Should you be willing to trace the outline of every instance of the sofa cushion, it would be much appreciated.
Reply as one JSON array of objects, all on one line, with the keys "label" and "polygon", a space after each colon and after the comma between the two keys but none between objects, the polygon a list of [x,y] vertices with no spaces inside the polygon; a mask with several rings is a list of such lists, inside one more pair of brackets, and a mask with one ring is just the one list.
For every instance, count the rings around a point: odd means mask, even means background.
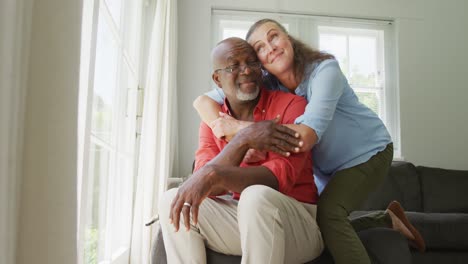
[{"label": "sofa cushion", "polygon": [[425,212],[429,212],[442,213],[446,212],[453,213],[455,212],[460,213],[468,213],[468,171],[451,170],[418,166],[417,170],[421,178],[422,189],[423,207]]},{"label": "sofa cushion", "polygon": [[422,211],[422,207],[421,192],[419,178],[415,166],[408,162],[393,162],[388,175],[381,186],[374,192],[370,194],[369,198],[363,203],[359,210],[365,211],[376,210],[384,210],[392,200],[398,200],[406,210],[417,211]]},{"label": "sofa cushion", "polygon": [[427,251],[423,253],[418,252],[414,251],[412,253],[412,264],[439,264],[443,263],[443,264],[447,263],[452,264],[464,264],[468,263],[468,251],[444,250],[430,250],[432,251]]},{"label": "sofa cushion", "polygon": [[[410,263],[409,251],[406,240],[399,233],[387,228],[373,228],[359,232],[358,235],[362,241],[372,261],[372,264],[391,264],[396,263],[403,264]],[[162,233],[158,222],[153,240],[151,264],[166,264],[167,260]],[[207,263],[214,264],[220,263],[225,264],[241,263],[241,256],[232,256],[226,255],[207,249],[206,251]],[[321,256],[307,263],[308,264],[334,264],[333,259],[326,249]]]},{"label": "sofa cushion", "polygon": [[[411,256],[409,248],[408,248],[406,239],[397,232],[387,228],[373,228],[358,232],[358,235],[363,243],[371,260],[371,264],[392,264],[396,263],[401,264],[411,264]],[[320,257],[312,261],[305,263],[308,264],[334,264],[333,259],[328,251],[326,249]]]},{"label": "sofa cushion", "polygon": [[431,250],[433,249],[468,250],[468,214],[452,213],[429,213],[407,212],[407,215],[412,224],[418,229],[425,240],[427,248]]}]

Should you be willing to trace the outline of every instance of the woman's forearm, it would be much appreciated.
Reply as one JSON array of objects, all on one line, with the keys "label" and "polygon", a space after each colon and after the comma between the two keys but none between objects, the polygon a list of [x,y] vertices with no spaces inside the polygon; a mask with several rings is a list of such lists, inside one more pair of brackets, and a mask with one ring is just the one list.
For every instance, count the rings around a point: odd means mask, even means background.
[{"label": "woman's forearm", "polygon": [[300,148],[300,152],[310,151],[315,144],[317,143],[318,139],[317,135],[314,129],[302,124],[296,125],[298,124],[288,124],[284,125],[294,130],[300,134],[300,138],[303,143],[303,144]]},{"label": "woman's forearm", "polygon": [[221,106],[215,101],[209,97],[205,95],[201,95],[196,98],[193,103],[193,107],[195,108],[203,122],[209,126],[215,120],[219,117],[219,113],[221,110]]},{"label": "woman's forearm", "polygon": [[[205,123],[213,129],[212,125],[218,123],[212,123],[220,117],[219,113],[221,110],[221,106],[215,101],[209,97],[205,95],[201,95],[194,100],[193,105],[203,122]],[[300,134],[300,138],[303,144],[300,148],[300,152],[310,151],[316,143],[318,139],[316,134],[314,130],[306,125],[300,124],[299,125],[293,124],[287,124],[286,126],[294,130]],[[238,124],[236,125],[236,129],[227,129],[224,127],[218,129],[222,136],[226,136],[230,139],[241,129],[246,127],[251,124],[251,122],[239,121],[236,120]]]},{"label": "woman's forearm", "polygon": [[232,139],[238,131],[246,127],[252,123],[252,122],[237,120],[233,118],[226,114],[220,116],[221,106],[215,101],[209,97],[205,95],[201,95],[194,100],[193,105],[203,122],[209,126],[212,130],[216,137],[221,138],[228,140]]}]

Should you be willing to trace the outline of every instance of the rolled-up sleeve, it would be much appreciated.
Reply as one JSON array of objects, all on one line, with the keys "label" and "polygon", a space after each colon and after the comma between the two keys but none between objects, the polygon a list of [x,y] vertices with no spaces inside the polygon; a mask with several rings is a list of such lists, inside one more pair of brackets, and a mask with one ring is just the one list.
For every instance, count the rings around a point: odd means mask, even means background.
[{"label": "rolled-up sleeve", "polygon": [[196,152],[195,157],[195,164],[194,171],[196,171],[205,165],[219,154],[220,150],[214,139],[214,135],[213,135],[212,131],[205,123],[201,122],[199,130],[199,147]]},{"label": "rolled-up sleeve", "polygon": [[337,61],[333,60],[329,60],[321,63],[311,75],[308,83],[307,92],[308,103],[305,109],[305,112],[295,120],[295,124],[303,124],[315,130],[319,142],[323,134],[326,130],[330,122],[333,118],[338,102],[344,91],[346,79],[338,65]]},{"label": "rolled-up sleeve", "polygon": [[312,162],[310,154],[305,152],[301,153],[293,154],[286,158],[277,154],[271,152],[268,154],[273,156],[266,162],[261,165],[267,168],[274,174],[278,181],[279,187],[279,191],[286,194],[291,192],[295,185],[297,181],[303,172],[302,171],[305,166],[306,162],[311,164]]},{"label": "rolled-up sleeve", "polygon": [[215,101],[219,104],[222,105],[224,102],[225,95],[222,89],[221,88],[217,88],[205,93],[205,95],[209,97]]}]

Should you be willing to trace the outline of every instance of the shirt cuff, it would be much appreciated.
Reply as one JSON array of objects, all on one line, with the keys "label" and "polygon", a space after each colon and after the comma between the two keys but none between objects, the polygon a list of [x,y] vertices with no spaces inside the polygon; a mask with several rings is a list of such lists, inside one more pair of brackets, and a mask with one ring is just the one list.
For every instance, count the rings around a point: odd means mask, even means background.
[{"label": "shirt cuff", "polygon": [[320,140],[323,134],[323,130],[318,129],[317,127],[319,127],[316,123],[312,118],[305,118],[307,117],[303,114],[295,119],[294,123],[297,124],[301,124],[305,125],[314,130],[317,136],[317,143],[321,141]]}]

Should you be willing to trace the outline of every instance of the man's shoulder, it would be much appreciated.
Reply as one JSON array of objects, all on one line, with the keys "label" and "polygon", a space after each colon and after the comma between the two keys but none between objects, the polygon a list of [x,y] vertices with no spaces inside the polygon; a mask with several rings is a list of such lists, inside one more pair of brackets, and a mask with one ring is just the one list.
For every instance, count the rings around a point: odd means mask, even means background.
[{"label": "man's shoulder", "polygon": [[306,99],[300,96],[296,95],[292,93],[285,92],[276,90],[272,91],[270,90],[266,90],[269,97],[271,103],[277,103],[281,104],[291,102],[289,103],[297,102],[301,102],[306,103]]},{"label": "man's shoulder", "polygon": [[302,97],[291,93],[278,90],[271,90],[265,89],[266,92],[270,98],[273,98],[283,100],[306,100]]}]

